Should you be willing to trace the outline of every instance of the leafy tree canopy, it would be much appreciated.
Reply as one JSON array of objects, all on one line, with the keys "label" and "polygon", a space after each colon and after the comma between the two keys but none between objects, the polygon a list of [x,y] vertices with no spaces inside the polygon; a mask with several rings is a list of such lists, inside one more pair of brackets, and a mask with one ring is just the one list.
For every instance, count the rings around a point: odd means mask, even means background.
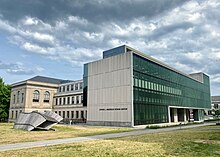
[{"label": "leafy tree canopy", "polygon": [[10,100],[10,95],[11,91],[10,89],[10,85],[5,85],[2,78],[0,76],[0,121],[3,121],[8,119],[9,112]]}]

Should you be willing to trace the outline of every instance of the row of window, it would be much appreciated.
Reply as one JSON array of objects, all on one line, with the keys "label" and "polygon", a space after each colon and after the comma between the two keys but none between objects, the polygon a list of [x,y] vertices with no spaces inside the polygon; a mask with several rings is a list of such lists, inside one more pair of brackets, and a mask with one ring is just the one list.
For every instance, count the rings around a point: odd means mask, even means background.
[{"label": "row of window", "polygon": [[[55,111],[55,113],[56,113],[63,117],[63,118],[72,119],[76,119],[80,118],[82,119],[86,118],[86,115],[87,113],[83,111]],[[22,110],[17,110],[15,111],[11,111],[11,117],[9,118],[13,119],[17,119],[17,118],[20,112],[21,114]]]},{"label": "row of window", "polygon": [[[40,96],[40,92],[37,90],[36,89],[33,93],[33,102],[39,102]],[[47,90],[44,94],[44,102],[48,102],[49,104],[50,98],[50,94]]]},{"label": "row of window", "polygon": [[[40,96],[40,92],[37,90],[36,89],[33,93],[33,102],[39,102]],[[23,103],[24,101],[24,93],[21,93],[21,95],[20,95],[20,91],[17,91],[17,103],[20,104],[18,103]],[[49,102],[50,98],[50,94],[47,90],[44,94],[44,102]],[[13,97],[13,101],[12,101],[14,105],[16,102],[16,96],[14,93]]]},{"label": "row of window", "polygon": [[56,105],[65,105],[78,104],[83,103],[83,97],[81,94],[81,100],[80,102],[80,97],[78,94],[77,96],[73,96],[65,97],[56,98],[55,106]]},{"label": "row of window", "polygon": [[142,88],[147,89],[158,91],[164,92],[177,95],[181,95],[182,93],[182,91],[178,89],[163,85],[156,83],[150,82],[136,78],[134,78],[134,86]]},{"label": "row of window", "polygon": [[[23,94],[22,92],[20,97],[20,91],[17,91],[17,103],[23,103],[24,101],[24,92]],[[13,97],[13,101],[12,101],[14,105],[16,102],[16,95],[14,93]],[[21,101],[20,99],[21,96]]]},{"label": "row of window", "polygon": [[157,91],[150,90],[138,88],[139,87],[134,87],[134,102],[140,103],[151,104],[169,105],[177,106],[181,106],[190,107],[194,106],[194,104],[200,104],[200,107],[205,107],[205,104],[209,103],[205,100],[201,99],[196,99],[188,97],[185,97],[177,95],[166,93],[161,92]]},{"label": "row of window", "polygon": [[55,113],[59,114],[61,116],[65,119],[80,119],[78,118],[85,119],[86,117],[86,112],[82,111],[55,111]]},{"label": "row of window", "polygon": [[[22,110],[18,111],[17,109],[14,113],[14,111],[11,111],[11,117],[9,118],[14,119],[15,119],[19,116],[17,115],[22,112]],[[14,116],[14,114],[15,114],[15,115]]]},{"label": "row of window", "polygon": [[81,90],[83,85],[81,84],[83,83],[77,83],[73,84],[64,86],[60,86],[59,88],[59,92],[63,92],[74,91]]}]

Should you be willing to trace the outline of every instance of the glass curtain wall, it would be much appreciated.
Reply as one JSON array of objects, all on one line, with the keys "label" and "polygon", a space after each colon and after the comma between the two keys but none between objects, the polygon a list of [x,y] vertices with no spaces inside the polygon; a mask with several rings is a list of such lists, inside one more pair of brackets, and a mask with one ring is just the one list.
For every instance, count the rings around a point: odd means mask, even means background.
[{"label": "glass curtain wall", "polygon": [[203,74],[204,83],[201,83],[188,77],[178,73],[160,65],[146,59],[135,54],[133,54],[133,75],[134,113],[134,125],[148,124],[159,123],[164,123],[168,122],[168,106],[181,106],[185,107],[206,108],[210,108],[210,94],[209,77]]}]

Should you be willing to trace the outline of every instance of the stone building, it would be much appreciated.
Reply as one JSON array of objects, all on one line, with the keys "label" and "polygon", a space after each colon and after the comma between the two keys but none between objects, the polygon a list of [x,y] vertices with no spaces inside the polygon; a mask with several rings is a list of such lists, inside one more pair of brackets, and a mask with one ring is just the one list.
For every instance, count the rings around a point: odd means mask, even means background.
[{"label": "stone building", "polygon": [[[83,84],[82,80],[77,81],[63,80],[41,76],[37,76],[32,78],[18,83],[12,84],[11,95],[10,107],[9,114],[9,121],[14,121],[18,116],[20,112],[28,112],[37,111],[41,112],[46,111],[53,111],[57,113],[67,120],[74,120],[82,118],[81,117],[86,118],[86,108],[82,104],[82,88]],[[75,113],[75,116],[72,115]]]}]

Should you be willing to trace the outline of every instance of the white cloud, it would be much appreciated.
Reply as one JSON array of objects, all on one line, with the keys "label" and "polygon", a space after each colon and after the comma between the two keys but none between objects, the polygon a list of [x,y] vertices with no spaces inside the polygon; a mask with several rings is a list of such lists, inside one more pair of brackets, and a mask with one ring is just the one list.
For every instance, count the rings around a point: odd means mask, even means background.
[{"label": "white cloud", "polygon": [[54,51],[53,48],[49,48],[41,47],[39,45],[28,43],[30,42],[25,42],[21,47],[27,51],[36,53],[46,55],[54,55]]},{"label": "white cloud", "polygon": [[23,24],[26,25],[37,25],[39,21],[35,18],[30,17],[26,17],[23,21]]}]

